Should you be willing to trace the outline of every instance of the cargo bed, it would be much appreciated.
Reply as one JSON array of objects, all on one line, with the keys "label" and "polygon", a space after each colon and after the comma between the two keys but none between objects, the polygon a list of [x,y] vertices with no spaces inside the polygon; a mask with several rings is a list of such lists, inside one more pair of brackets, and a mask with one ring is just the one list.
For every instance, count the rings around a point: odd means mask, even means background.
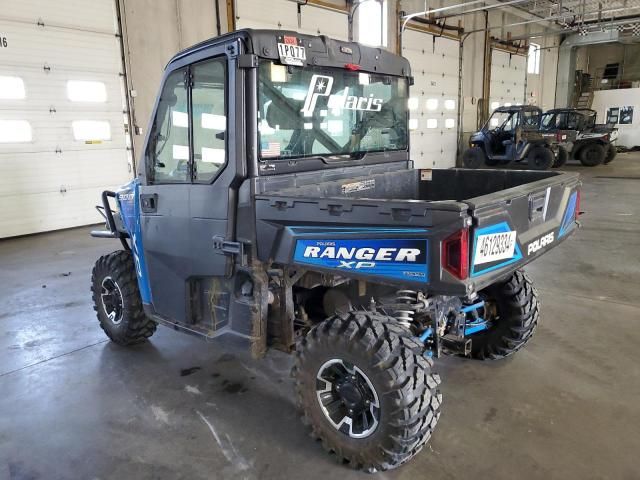
[{"label": "cargo bed", "polygon": [[[302,264],[319,271],[334,270],[332,262],[307,262],[295,248],[300,241],[342,242],[352,239],[377,241],[426,239],[428,244],[427,269],[425,275],[402,271],[407,277],[402,279],[378,270],[348,271],[348,275],[378,276],[378,280],[427,283],[434,292],[455,294],[488,285],[525,264],[562,240],[575,224],[578,180],[578,174],[549,171],[444,169],[438,170],[396,169],[388,166],[386,171],[369,170],[366,175],[354,176],[355,169],[345,169],[329,178],[303,174],[285,176],[270,184],[259,184],[256,193],[256,214],[259,234],[258,253],[260,260],[286,264]],[[441,246],[444,240],[466,228],[468,236],[468,270],[465,278],[458,278],[442,266],[443,256]],[[510,241],[515,243],[507,252],[488,254],[477,246],[482,242]]]}]

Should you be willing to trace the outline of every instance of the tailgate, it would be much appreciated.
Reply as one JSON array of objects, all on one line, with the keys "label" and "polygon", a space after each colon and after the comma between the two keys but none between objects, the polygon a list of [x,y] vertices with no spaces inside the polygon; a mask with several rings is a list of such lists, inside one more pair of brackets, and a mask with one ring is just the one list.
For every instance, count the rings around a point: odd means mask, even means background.
[{"label": "tailgate", "polygon": [[473,220],[473,226],[470,237],[472,241],[469,276],[478,289],[493,283],[498,279],[538,257],[567,238],[576,229],[579,206],[579,175],[575,173],[562,173],[555,176],[498,192],[467,200]]}]

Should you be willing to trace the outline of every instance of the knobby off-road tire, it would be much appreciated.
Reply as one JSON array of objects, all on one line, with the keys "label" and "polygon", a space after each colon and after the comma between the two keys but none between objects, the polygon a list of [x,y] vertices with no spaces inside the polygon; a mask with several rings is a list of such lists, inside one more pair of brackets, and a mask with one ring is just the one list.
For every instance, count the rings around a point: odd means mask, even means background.
[{"label": "knobby off-road tire", "polygon": [[[438,389],[440,377],[432,371],[433,361],[422,356],[422,347],[411,334],[388,317],[368,312],[350,312],[331,317],[314,327],[297,345],[293,375],[295,379],[298,406],[303,414],[303,422],[311,427],[313,437],[320,440],[325,450],[336,455],[339,461],[353,468],[369,472],[382,471],[400,466],[419,452],[429,439],[439,418],[442,396]],[[353,438],[357,434],[365,429],[357,430],[359,415],[353,414],[352,427],[342,422],[347,418],[342,416],[352,406],[354,390],[346,383],[341,383],[341,371],[356,372],[350,378],[361,396],[379,408],[369,406],[367,427],[369,432],[359,438]],[[333,418],[326,412],[336,412]]]},{"label": "knobby off-road tire", "polygon": [[477,146],[473,146],[465,151],[463,154],[463,165],[467,168],[474,169],[481,168],[485,164],[487,159],[485,153],[481,148]]},{"label": "knobby off-road tire", "polygon": [[614,160],[617,155],[617,150],[614,144],[609,144],[607,148],[605,157],[604,162],[604,164],[607,164]]},{"label": "knobby off-road tire", "polygon": [[136,276],[134,263],[131,252],[120,250],[100,257],[93,268],[91,282],[91,289],[94,306],[101,327],[109,338],[114,342],[120,345],[129,345],[142,342],[153,335],[157,327],[156,323],[148,318],[144,313]]},{"label": "knobby off-road tire", "polygon": [[555,158],[554,154],[550,149],[543,146],[534,146],[530,151],[527,156],[527,161],[529,168],[537,170],[545,170],[549,168],[554,164]]},{"label": "knobby off-road tire", "polygon": [[567,150],[563,147],[559,147],[558,152],[556,156],[553,164],[553,168],[559,168],[565,165],[568,159],[568,154]]},{"label": "knobby off-road tire", "polygon": [[590,143],[585,146],[580,150],[579,155],[579,159],[582,165],[592,167],[602,164],[605,159],[605,150],[603,146],[597,143]]},{"label": "knobby off-road tire", "polygon": [[474,334],[472,338],[472,357],[479,359],[501,359],[513,354],[522,348],[532,337],[537,326],[539,317],[539,303],[536,291],[530,279],[522,270],[518,270],[508,278],[487,288],[480,293],[489,304],[494,306],[496,317],[492,319],[492,325],[488,330]]}]

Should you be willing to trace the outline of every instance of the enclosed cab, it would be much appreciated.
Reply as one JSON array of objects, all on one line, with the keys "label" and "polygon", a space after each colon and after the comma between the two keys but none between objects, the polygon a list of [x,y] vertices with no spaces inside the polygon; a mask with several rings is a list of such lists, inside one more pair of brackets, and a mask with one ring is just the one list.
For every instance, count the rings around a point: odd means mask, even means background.
[{"label": "enclosed cab", "polygon": [[371,471],[395,468],[419,452],[430,438],[441,412],[440,378],[433,370],[433,360],[445,353],[492,360],[514,354],[531,339],[539,318],[538,296],[521,268],[568,238],[576,230],[581,186],[577,173],[480,170],[415,170],[409,154],[408,103],[412,75],[407,60],[381,49],[288,31],[244,30],[201,43],[175,56],[166,68],[134,181],[102,196],[107,228],[92,235],[120,239],[123,248],[98,259],[92,273],[92,294],[100,325],[112,340],[124,346],[146,340],[160,324],[208,340],[232,336],[245,341],[257,359],[271,347],[295,354],[293,373],[298,406],[325,448],[356,468]]}]

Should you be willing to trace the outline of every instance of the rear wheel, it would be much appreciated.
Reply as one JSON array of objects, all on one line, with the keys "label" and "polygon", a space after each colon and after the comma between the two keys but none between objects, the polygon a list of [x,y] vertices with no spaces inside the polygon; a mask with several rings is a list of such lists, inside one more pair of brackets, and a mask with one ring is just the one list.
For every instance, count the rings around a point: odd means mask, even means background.
[{"label": "rear wheel", "polygon": [[369,312],[350,312],[331,317],[314,327],[298,344],[293,374],[295,379],[298,405],[303,413],[303,421],[311,426],[313,436],[320,440],[324,448],[337,456],[340,461],[354,468],[372,472],[391,469],[403,464],[419,452],[430,437],[440,415],[441,394],[438,389],[440,377],[432,371],[432,361],[421,355],[423,349],[410,332],[395,323],[393,319]]},{"label": "rear wheel", "polygon": [[555,158],[553,153],[550,149],[540,145],[541,146],[534,146],[530,151],[527,157],[528,166],[532,169],[539,170],[545,170],[549,168],[554,164]]},{"label": "rear wheel", "polygon": [[486,304],[481,314],[489,323],[488,329],[472,335],[472,357],[479,359],[501,359],[513,354],[522,348],[532,337],[538,323],[539,315],[539,303],[536,291],[525,271],[520,270],[515,272],[508,278],[487,288],[480,293]]},{"label": "rear wheel", "polygon": [[553,164],[553,168],[559,168],[565,165],[568,159],[568,154],[567,150],[563,147],[559,147],[558,152],[556,156]]},{"label": "rear wheel", "polygon": [[93,268],[91,289],[94,306],[101,327],[109,338],[114,342],[121,345],[129,345],[142,342],[151,336],[156,331],[156,324],[146,316],[143,310],[136,276],[134,263],[131,252],[120,250],[100,257]]},{"label": "rear wheel", "polygon": [[604,162],[604,164],[607,164],[614,160],[617,154],[617,150],[614,144],[609,144],[607,148],[605,157]]},{"label": "rear wheel", "polygon": [[465,151],[463,155],[463,165],[467,168],[474,169],[481,168],[487,160],[485,153],[481,148],[477,146],[473,146]]},{"label": "rear wheel", "polygon": [[605,150],[603,146],[597,143],[592,143],[583,147],[580,151],[579,158],[582,165],[591,167],[596,166],[602,164],[605,158]]}]

